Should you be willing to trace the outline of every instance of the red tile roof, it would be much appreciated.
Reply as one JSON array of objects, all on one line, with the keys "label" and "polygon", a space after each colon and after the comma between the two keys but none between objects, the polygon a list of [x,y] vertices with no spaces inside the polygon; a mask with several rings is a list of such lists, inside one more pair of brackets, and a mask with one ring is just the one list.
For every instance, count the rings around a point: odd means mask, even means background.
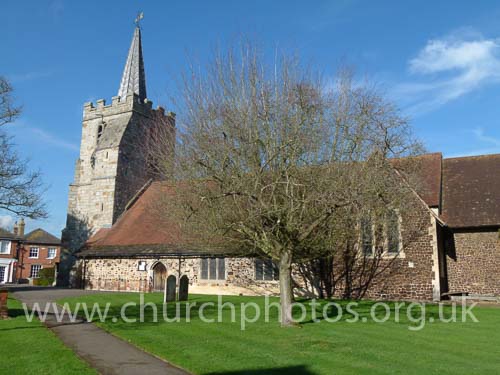
[{"label": "red tile roof", "polygon": [[167,196],[174,198],[176,189],[171,183],[163,182],[153,182],[132,200],[128,208],[111,228],[101,229],[89,239],[78,255],[83,256],[130,256],[164,254],[179,254],[188,255],[192,253],[211,255],[216,255],[222,253],[235,252],[213,247],[207,248],[202,245],[196,246],[190,241],[188,236],[183,235],[180,224],[172,218],[164,217],[160,219],[156,211],[159,204],[154,204]]},{"label": "red tile roof", "polygon": [[109,246],[134,245],[178,244],[180,241],[180,228],[179,224],[172,221],[168,222],[162,222],[162,227],[168,226],[168,230],[159,228],[157,217],[152,211],[154,207],[154,201],[163,195],[175,195],[175,189],[167,183],[157,182],[153,182],[135,201],[122,215],[110,229],[101,229],[95,235],[91,237],[87,243],[92,246]]},{"label": "red tile roof", "polygon": [[442,159],[442,153],[429,153],[414,158],[394,159],[391,161],[395,168],[404,172],[406,167],[410,165],[411,161],[416,163],[410,167],[416,171],[416,191],[421,198],[426,202],[429,207],[438,207],[440,203],[441,173]]},{"label": "red tile roof", "polygon": [[493,226],[500,226],[500,154],[488,155],[443,159],[442,217],[451,228]]}]

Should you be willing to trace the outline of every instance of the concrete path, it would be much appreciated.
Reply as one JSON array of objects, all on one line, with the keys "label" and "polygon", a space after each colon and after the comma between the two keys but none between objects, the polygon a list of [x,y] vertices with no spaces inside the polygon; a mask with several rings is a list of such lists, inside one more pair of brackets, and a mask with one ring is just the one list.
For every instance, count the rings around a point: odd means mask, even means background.
[{"label": "concrete path", "polygon": [[[57,322],[52,310],[45,321],[46,326],[54,332],[63,342],[67,346],[99,372],[104,375],[135,375],[140,374],[157,375],[185,375],[189,373],[151,355],[89,323],[81,320],[71,323],[67,317],[61,322]],[[31,308],[36,301],[44,309],[46,302],[54,302],[59,299],[84,295],[96,292],[73,289],[29,287],[12,287],[10,291],[16,299],[26,303]]]}]

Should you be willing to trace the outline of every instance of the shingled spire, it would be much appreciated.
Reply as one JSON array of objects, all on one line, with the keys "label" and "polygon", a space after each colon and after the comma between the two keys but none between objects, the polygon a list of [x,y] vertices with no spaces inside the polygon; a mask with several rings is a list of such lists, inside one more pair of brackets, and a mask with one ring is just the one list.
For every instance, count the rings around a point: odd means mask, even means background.
[{"label": "shingled spire", "polygon": [[142,52],[141,33],[139,25],[137,23],[134,33],[127,59],[124,69],[118,94],[121,98],[125,98],[128,95],[134,93],[139,96],[142,103],[147,96],[146,91],[146,86],[144,64]]}]

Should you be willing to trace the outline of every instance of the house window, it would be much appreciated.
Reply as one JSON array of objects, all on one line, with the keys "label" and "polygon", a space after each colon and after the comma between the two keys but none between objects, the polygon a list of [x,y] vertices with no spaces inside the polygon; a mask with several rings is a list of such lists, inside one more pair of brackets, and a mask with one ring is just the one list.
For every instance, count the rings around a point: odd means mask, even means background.
[{"label": "house window", "polygon": [[372,256],[374,252],[373,229],[373,224],[371,218],[367,217],[363,217],[361,220],[361,244],[363,255],[368,256]]},{"label": "house window", "polygon": [[57,253],[57,249],[55,248],[48,248],[48,253],[47,258],[49,259],[53,259],[55,258]]},{"label": "house window", "polygon": [[225,258],[202,258],[201,261],[201,279],[210,280],[225,280]]},{"label": "house window", "polygon": [[139,261],[138,264],[137,270],[140,271],[146,271],[146,261]]},{"label": "house window", "polygon": [[31,265],[30,276],[30,278],[37,278],[39,277],[39,273],[42,267],[41,265],[35,264],[33,265]]},{"label": "house window", "polygon": [[2,283],[6,282],[5,278],[6,274],[6,266],[0,266],[0,283]]},{"label": "house window", "polygon": [[0,240],[0,254],[10,254],[10,252],[11,242],[6,240],[2,240],[1,242]]},{"label": "house window", "polygon": [[257,259],[255,261],[255,280],[263,280],[270,281],[279,279],[279,271],[273,261],[268,259],[267,260]]},{"label": "house window", "polygon": [[386,216],[386,242],[387,250],[386,248],[388,254],[396,254],[400,252],[401,248],[400,223],[399,214],[394,210],[390,210]]},{"label": "house window", "polygon": [[39,256],[39,248],[37,247],[30,247],[29,254],[29,258],[38,258]]}]

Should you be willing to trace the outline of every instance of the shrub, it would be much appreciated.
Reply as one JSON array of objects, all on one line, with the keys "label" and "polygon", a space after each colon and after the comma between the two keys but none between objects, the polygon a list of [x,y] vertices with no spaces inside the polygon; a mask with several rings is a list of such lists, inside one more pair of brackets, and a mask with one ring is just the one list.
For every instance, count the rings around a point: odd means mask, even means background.
[{"label": "shrub", "polygon": [[33,284],[39,286],[50,286],[53,284],[54,280],[54,276],[55,272],[54,268],[44,268],[40,270],[39,274],[39,278],[33,280]]}]

